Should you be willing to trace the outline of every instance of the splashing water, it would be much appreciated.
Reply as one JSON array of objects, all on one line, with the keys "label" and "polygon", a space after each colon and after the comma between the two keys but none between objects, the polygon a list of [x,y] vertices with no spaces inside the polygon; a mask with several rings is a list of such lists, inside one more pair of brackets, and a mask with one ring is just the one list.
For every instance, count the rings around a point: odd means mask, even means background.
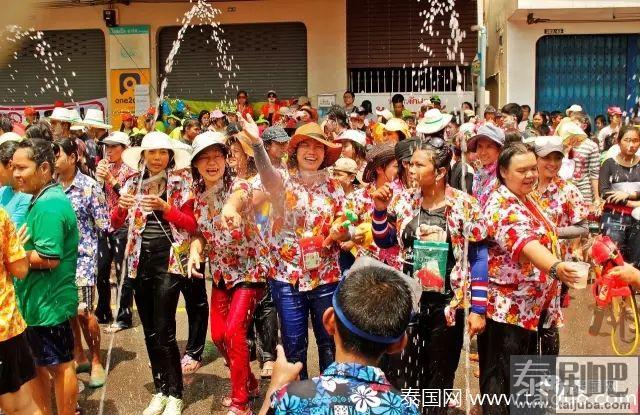
[{"label": "splashing water", "polygon": [[230,44],[223,36],[224,31],[216,17],[222,13],[219,9],[215,7],[203,0],[198,0],[190,10],[186,12],[181,21],[182,25],[174,42],[165,64],[164,75],[161,85],[159,97],[159,102],[163,101],[168,83],[168,78],[173,68],[175,57],[179,51],[187,29],[193,28],[196,22],[202,25],[211,26],[212,30],[210,40],[215,42],[218,53],[215,60],[219,78],[226,81],[224,85],[225,93],[225,101],[228,97],[227,92],[229,88],[237,90],[237,86],[233,84],[232,79],[236,77],[235,70],[239,70],[239,66],[233,63],[234,56],[229,54]]},{"label": "splashing water", "polygon": [[[8,25],[2,30],[2,35],[8,42],[19,45],[29,41],[35,43],[33,56],[42,66],[46,75],[35,75],[36,80],[41,84],[32,88],[27,83],[24,89],[33,91],[32,96],[37,97],[52,89],[73,101],[73,89],[69,88],[69,83],[65,76],[59,75],[63,67],[57,60],[63,56],[62,52],[52,50],[51,44],[45,40],[45,34],[41,31],[37,31],[32,28],[26,29],[17,25]],[[13,81],[18,71],[10,63],[6,66],[11,70],[10,77]],[[13,60],[19,60],[19,51],[13,51]],[[14,95],[17,91],[16,88],[7,88],[7,92]],[[28,97],[27,90],[22,93]],[[71,62],[71,58],[67,57],[67,62]],[[76,76],[76,72],[71,72],[72,76]],[[24,98],[22,102],[27,102]]]}]

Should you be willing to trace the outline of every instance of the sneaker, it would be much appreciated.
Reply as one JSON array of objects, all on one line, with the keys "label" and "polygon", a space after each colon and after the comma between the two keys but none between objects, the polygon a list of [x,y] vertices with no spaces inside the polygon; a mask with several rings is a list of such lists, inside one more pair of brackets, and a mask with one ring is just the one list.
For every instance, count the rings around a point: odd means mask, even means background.
[{"label": "sneaker", "polygon": [[153,395],[152,399],[148,407],[143,411],[143,415],[161,415],[165,409],[167,405],[169,398],[161,393],[156,393],[158,394]]},{"label": "sneaker", "polygon": [[172,396],[169,396],[167,400],[165,408],[161,415],[181,415],[183,408],[183,400]]}]

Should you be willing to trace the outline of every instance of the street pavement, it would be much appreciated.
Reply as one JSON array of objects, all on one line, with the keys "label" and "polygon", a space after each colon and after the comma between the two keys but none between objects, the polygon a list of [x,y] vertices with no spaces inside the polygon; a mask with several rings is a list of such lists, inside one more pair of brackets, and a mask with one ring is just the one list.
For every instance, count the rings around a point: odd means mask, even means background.
[{"label": "street pavement", "polygon": [[[136,315],[134,328],[115,334],[111,358],[111,368],[107,380],[103,414],[110,415],[140,414],[149,402],[153,389],[153,384],[145,346],[142,328]],[[209,341],[205,353],[205,365],[194,375],[186,380],[184,393],[185,415],[226,414],[226,409],[220,403],[221,398],[229,392],[229,372],[212,344]],[[601,335],[593,337],[587,333],[593,311],[593,300],[589,290],[571,291],[572,299],[570,307],[566,312],[565,326],[561,332],[561,355],[612,355],[609,334],[609,327],[605,322]],[[87,415],[98,414],[103,388],[93,390],[88,388],[79,395],[79,403]],[[183,353],[188,333],[187,328],[187,317],[182,298],[177,315],[177,337],[180,348]],[[312,377],[318,374],[317,350],[310,330],[309,363],[309,372]],[[465,363],[466,355],[463,350],[454,388],[464,389],[465,381]],[[477,363],[471,362],[469,377],[472,392],[478,392],[478,380],[472,373],[477,370]],[[106,357],[111,334],[102,334],[103,357]],[[256,399],[253,403],[253,410],[258,411],[263,399]],[[256,362],[252,362],[252,367],[255,374],[259,374],[259,368]],[[82,373],[80,379],[88,383],[88,375]],[[263,394],[268,384],[263,380],[262,385]],[[461,410],[452,410],[451,413],[462,413]]]}]

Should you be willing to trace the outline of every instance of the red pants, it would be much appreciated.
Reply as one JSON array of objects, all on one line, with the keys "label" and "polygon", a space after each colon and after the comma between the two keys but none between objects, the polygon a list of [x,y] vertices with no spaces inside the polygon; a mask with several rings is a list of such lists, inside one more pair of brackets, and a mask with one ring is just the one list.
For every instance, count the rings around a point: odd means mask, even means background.
[{"label": "red pants", "polygon": [[264,288],[244,288],[220,289],[214,286],[212,289],[211,302],[210,324],[212,340],[224,358],[230,369],[231,385],[231,396],[233,406],[243,408],[247,406],[249,398],[248,393],[248,388],[254,388],[259,384],[250,369],[249,352],[247,341],[247,331],[251,323],[254,311],[258,301],[262,298]]}]

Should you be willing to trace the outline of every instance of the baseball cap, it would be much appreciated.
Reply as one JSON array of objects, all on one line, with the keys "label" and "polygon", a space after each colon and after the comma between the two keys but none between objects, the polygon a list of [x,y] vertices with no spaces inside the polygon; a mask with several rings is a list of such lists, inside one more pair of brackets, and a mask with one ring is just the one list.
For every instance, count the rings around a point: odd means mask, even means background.
[{"label": "baseball cap", "polygon": [[503,130],[496,126],[488,123],[483,125],[479,127],[475,136],[471,137],[467,145],[470,151],[475,152],[477,148],[477,143],[480,138],[485,138],[491,140],[503,148],[505,141],[505,135]]},{"label": "baseball cap", "polygon": [[564,154],[563,149],[564,151],[563,141],[560,136],[538,136],[533,138],[534,147],[536,155],[540,157],[545,157],[550,154],[554,152],[559,152]]}]

